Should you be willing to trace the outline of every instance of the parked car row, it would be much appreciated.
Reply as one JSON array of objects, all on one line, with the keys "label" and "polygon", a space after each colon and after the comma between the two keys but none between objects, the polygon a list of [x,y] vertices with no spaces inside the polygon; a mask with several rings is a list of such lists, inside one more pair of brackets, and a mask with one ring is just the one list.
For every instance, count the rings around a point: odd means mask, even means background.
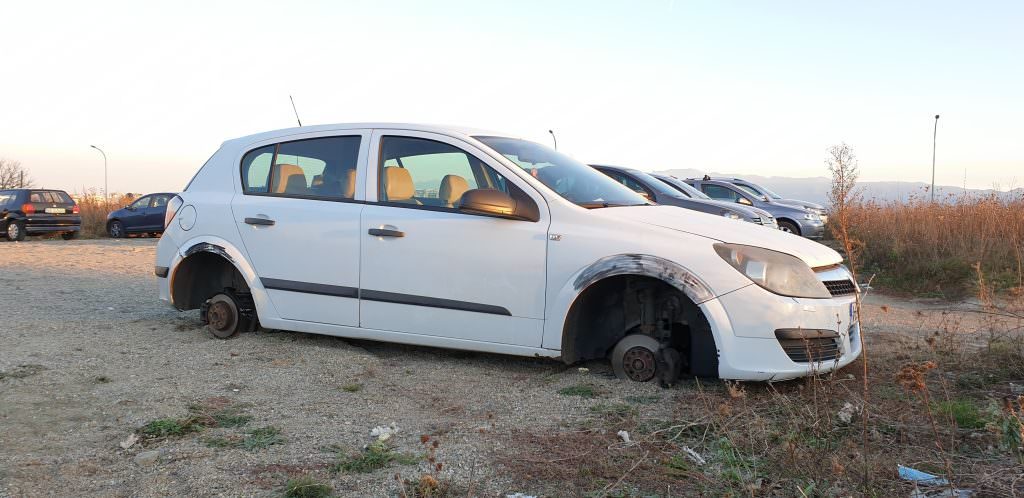
[{"label": "parked car row", "polygon": [[853,308],[858,288],[838,253],[818,243],[762,226],[792,219],[801,235],[815,236],[808,209],[774,202],[725,181],[661,178],[624,168],[592,168],[548,147],[499,133],[411,124],[312,125],[227,140],[182,191],[167,202],[164,234],[158,243],[155,269],[160,298],[179,310],[197,309],[213,336],[225,339],[257,327],[469,350],[558,358],[567,363],[607,358],[620,378],[670,383],[689,375],[751,380],[778,380],[842,368],[861,354],[859,323]]},{"label": "parked car row", "polygon": [[[23,241],[27,236],[57,233],[65,240],[75,239],[81,231],[81,220],[80,207],[68,193],[62,190],[42,189],[10,189],[0,191],[0,235],[10,241]],[[155,193],[137,199],[127,206],[109,213],[106,222],[106,231],[111,238],[119,238],[141,233],[160,234],[164,229],[164,219],[167,203],[176,193]]]}]

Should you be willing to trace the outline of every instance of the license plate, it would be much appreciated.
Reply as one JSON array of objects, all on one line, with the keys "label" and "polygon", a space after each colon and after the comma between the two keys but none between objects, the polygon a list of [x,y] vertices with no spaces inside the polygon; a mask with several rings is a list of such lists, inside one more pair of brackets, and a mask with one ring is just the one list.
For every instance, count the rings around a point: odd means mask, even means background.
[{"label": "license plate", "polygon": [[66,213],[66,209],[62,208],[46,208],[44,213],[51,214],[64,214]]}]

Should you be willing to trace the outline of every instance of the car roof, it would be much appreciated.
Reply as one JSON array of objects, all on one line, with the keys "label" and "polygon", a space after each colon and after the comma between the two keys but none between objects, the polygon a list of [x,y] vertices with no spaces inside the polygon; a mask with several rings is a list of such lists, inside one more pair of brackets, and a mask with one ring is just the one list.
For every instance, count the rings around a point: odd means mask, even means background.
[{"label": "car roof", "polygon": [[628,167],[611,165],[595,164],[589,164],[590,167],[609,169],[625,172],[634,173],[647,173],[637,169]]},{"label": "car roof", "polygon": [[227,140],[224,144],[234,143],[246,144],[268,139],[329,131],[341,131],[353,129],[386,129],[429,132],[460,137],[483,136],[496,136],[514,138],[520,138],[516,135],[489,130],[462,126],[404,123],[372,122],[362,123],[341,123],[285,128],[263,132]]}]

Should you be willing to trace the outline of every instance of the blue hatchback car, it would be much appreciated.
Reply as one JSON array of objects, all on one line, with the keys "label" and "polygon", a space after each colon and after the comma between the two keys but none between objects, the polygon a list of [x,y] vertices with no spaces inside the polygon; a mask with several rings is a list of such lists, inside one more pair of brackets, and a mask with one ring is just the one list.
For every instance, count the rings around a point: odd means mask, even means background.
[{"label": "blue hatchback car", "polygon": [[157,234],[163,232],[166,206],[170,199],[174,197],[177,193],[153,193],[141,197],[122,209],[111,212],[107,217],[107,232],[111,238],[120,238],[125,237],[132,233],[144,233]]}]

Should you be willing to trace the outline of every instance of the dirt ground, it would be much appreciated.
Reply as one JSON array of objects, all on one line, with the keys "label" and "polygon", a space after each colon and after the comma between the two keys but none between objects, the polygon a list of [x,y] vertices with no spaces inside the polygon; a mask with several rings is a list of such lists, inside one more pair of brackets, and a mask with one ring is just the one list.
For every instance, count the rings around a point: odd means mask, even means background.
[{"label": "dirt ground", "polygon": [[[356,452],[373,441],[371,429],[393,425],[399,428],[390,442],[398,453],[423,454],[422,434],[439,442],[435,458],[444,465],[440,475],[477,495],[540,494],[538,490],[521,488],[521,481],[493,460],[506,440],[499,436],[518,431],[556,430],[583,418],[596,403],[639,399],[656,400],[643,409],[657,411],[694,396],[690,387],[662,389],[653,384],[619,383],[602,363],[568,367],[554,361],[432,349],[275,331],[244,334],[228,342],[214,339],[200,325],[197,312],[179,313],[158,300],[153,269],[156,239],[0,242],[0,433],[0,496],[279,496],[288,479],[307,474],[333,487],[340,496],[393,496],[400,493],[396,477],[416,479],[431,463],[393,463],[370,473],[338,472],[331,469],[340,452]],[[949,319],[935,303],[900,301],[869,294],[863,328],[870,343],[891,335],[916,334]],[[120,445],[151,420],[188,416],[190,404],[237,405],[253,419],[241,427],[217,427],[163,440],[141,441],[124,450]],[[280,443],[251,449],[215,441],[238,441],[250,429],[271,426],[280,430]],[[598,398],[565,394],[583,384],[601,393]],[[958,327],[980,326],[968,316]]]}]

